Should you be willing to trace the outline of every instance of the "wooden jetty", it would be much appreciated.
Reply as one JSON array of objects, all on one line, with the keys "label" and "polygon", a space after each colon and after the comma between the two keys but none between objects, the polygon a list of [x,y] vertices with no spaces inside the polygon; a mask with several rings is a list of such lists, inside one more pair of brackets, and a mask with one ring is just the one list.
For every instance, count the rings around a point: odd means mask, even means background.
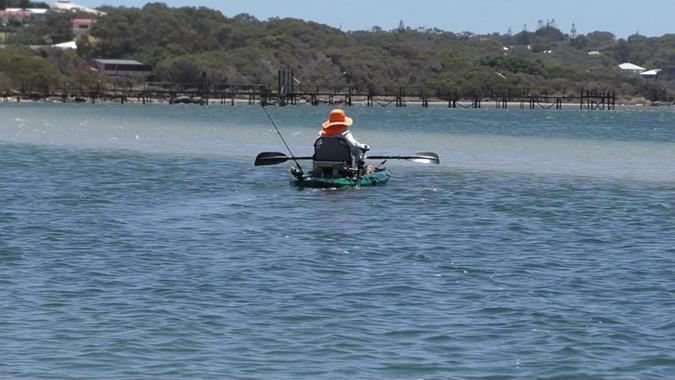
[{"label": "wooden jetty", "polygon": [[469,108],[478,109],[492,106],[497,109],[516,107],[523,109],[562,109],[564,105],[573,106],[578,105],[580,110],[615,110],[616,96],[615,91],[581,90],[575,95],[564,92],[550,94],[546,91],[539,93],[532,91],[525,94],[502,93],[490,91],[474,91],[462,93],[455,89],[412,87],[394,87],[325,86],[305,85],[296,79],[292,71],[280,71],[276,91],[262,84],[209,83],[203,75],[200,83],[182,83],[170,82],[120,83],[103,86],[69,82],[63,82],[56,86],[32,86],[23,85],[17,90],[0,90],[0,101],[35,101],[46,100],[68,102],[88,102],[95,103],[101,101],[125,103],[189,103],[205,105],[213,104],[232,105],[236,103],[288,105],[308,104],[315,106],[322,104],[351,106],[357,104],[369,107],[385,106],[405,107],[409,105],[418,105],[425,108],[431,105],[444,105],[450,108]]}]

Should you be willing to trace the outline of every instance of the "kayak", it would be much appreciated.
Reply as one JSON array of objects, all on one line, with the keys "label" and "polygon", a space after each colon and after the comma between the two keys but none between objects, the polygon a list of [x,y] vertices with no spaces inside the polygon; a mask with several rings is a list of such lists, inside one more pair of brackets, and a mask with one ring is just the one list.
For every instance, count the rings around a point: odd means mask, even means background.
[{"label": "kayak", "polygon": [[387,168],[377,168],[374,172],[362,175],[358,177],[348,177],[336,176],[338,177],[313,176],[311,172],[307,174],[291,179],[291,185],[297,186],[303,188],[337,188],[360,187],[366,187],[386,184],[391,176],[391,174]]}]

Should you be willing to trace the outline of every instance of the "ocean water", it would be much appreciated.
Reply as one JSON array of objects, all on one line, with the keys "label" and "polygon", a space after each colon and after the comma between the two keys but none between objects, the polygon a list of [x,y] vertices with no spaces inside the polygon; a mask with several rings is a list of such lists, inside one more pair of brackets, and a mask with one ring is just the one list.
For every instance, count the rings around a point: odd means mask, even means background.
[{"label": "ocean water", "polygon": [[[451,110],[444,108],[347,108],[355,118],[354,136],[372,146],[372,154],[402,154],[433,150],[442,157],[440,167],[393,161],[386,163],[394,175],[385,187],[338,191],[298,190],[289,186],[288,164],[254,168],[253,159],[260,151],[285,151],[263,110],[253,106],[78,105],[1,103],[0,108],[0,379],[151,379],[162,378],[245,379],[489,379],[533,378],[586,379],[675,379],[675,109],[620,109],[612,112],[568,110]],[[328,107],[268,107],[295,154],[308,154]]]}]

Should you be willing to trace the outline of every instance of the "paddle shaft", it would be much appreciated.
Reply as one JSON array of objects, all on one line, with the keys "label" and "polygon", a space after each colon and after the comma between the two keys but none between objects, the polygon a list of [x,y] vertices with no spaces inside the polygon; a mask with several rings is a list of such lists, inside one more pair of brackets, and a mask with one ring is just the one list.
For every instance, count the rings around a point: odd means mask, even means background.
[{"label": "paddle shaft", "polygon": [[[365,159],[376,160],[386,159],[387,160],[399,159],[404,160],[425,158],[426,157],[414,156],[367,156],[369,157],[365,157]],[[288,159],[301,160],[311,160],[315,159],[311,156],[302,156],[298,157],[287,157],[287,161]]]},{"label": "paddle shaft", "polygon": [[[298,160],[312,160],[315,158],[311,156],[289,157],[283,153],[279,152],[263,152],[256,157],[255,166],[263,166],[280,164],[291,159],[297,163]],[[421,163],[430,163],[439,164],[438,156],[435,153],[428,152],[424,153],[420,153],[416,155],[377,156],[372,156],[366,157],[366,159],[375,160],[384,160],[397,159],[417,161]]]},{"label": "paddle shaft", "polygon": [[366,157],[366,159],[379,160],[383,160],[381,159],[387,160],[398,159],[405,160],[425,158],[425,157],[417,155],[415,156],[402,156],[398,155],[400,156],[370,156]]},{"label": "paddle shaft", "polygon": [[440,164],[440,159],[436,153],[428,152],[421,152],[414,155],[406,155],[384,156],[369,156],[368,159],[379,160],[387,160],[394,159],[409,160],[420,163]]}]

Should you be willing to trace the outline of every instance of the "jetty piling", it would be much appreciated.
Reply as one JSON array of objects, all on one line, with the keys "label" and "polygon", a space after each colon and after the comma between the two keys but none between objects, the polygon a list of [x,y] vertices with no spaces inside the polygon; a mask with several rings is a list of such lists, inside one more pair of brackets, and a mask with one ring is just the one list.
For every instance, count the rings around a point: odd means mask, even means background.
[{"label": "jetty piling", "polygon": [[352,106],[359,103],[371,108],[376,104],[385,107],[391,104],[398,108],[406,107],[410,104],[417,104],[426,109],[434,103],[447,104],[448,108],[463,108],[482,109],[484,101],[492,103],[495,109],[509,109],[509,103],[518,103],[521,109],[561,109],[576,102],[581,110],[614,110],[616,105],[616,92],[606,89],[580,89],[577,95],[571,95],[564,90],[551,94],[547,91],[531,90],[521,96],[510,92],[484,91],[461,92],[457,89],[413,87],[400,86],[396,88],[366,86],[337,86],[303,85],[295,78],[293,70],[279,70],[276,90],[271,90],[267,85],[258,84],[210,83],[204,72],[197,83],[165,82],[148,81],[140,84],[120,79],[110,85],[92,84],[80,82],[64,82],[48,85],[29,85],[21,82],[17,90],[0,89],[0,95],[6,103],[15,95],[17,103],[27,98],[35,101],[50,99],[62,102],[96,102],[109,101],[125,104],[132,102],[146,104],[167,102],[171,104],[186,103],[208,105],[212,103],[234,105],[238,101],[251,105],[257,104],[298,105],[303,103],[315,106],[322,104]]}]

